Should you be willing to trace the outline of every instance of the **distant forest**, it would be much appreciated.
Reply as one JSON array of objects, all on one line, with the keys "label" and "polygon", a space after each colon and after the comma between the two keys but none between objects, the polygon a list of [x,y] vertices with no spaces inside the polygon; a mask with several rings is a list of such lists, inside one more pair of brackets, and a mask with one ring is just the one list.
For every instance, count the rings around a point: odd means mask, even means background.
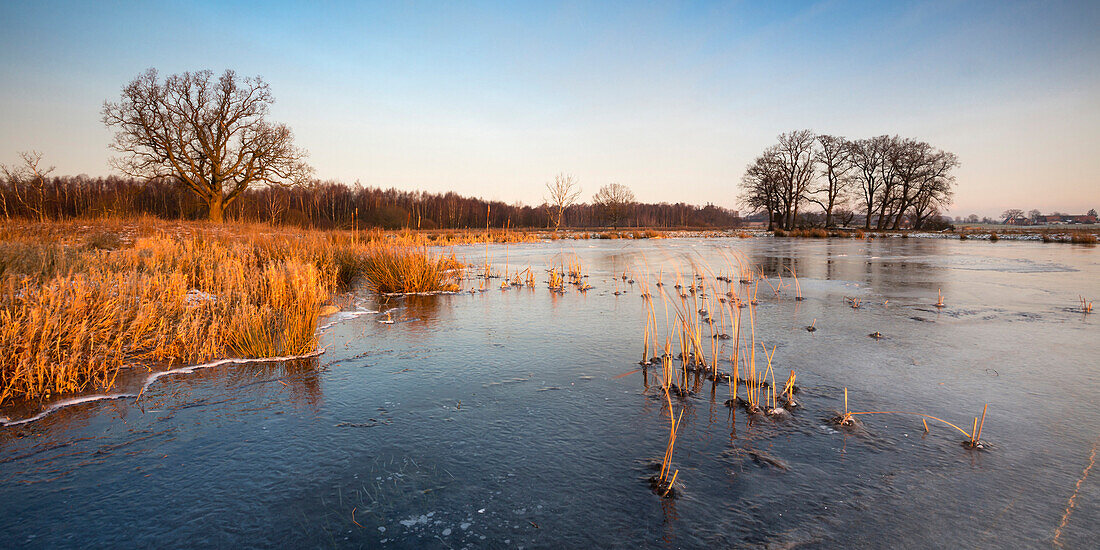
[{"label": "distant forest", "polygon": [[[463,196],[450,192],[443,194],[348,185],[331,181],[315,181],[307,185],[287,187],[269,186],[246,189],[226,210],[226,218],[243,221],[288,224],[314,228],[453,229],[484,228],[487,221],[491,227],[543,228],[552,227],[548,205],[530,206]],[[143,179],[124,177],[55,176],[26,174],[30,177],[7,177],[0,179],[0,213],[6,220],[15,217],[48,220],[107,216],[120,217],[150,215],[165,219],[204,219],[207,214],[207,203],[171,178]],[[609,226],[669,228],[683,227],[714,228],[738,227],[742,223],[736,211],[712,205],[700,206],[678,203],[635,203],[624,206],[624,212],[611,218],[605,208],[595,204],[581,203],[570,206],[564,212],[561,227],[580,228]]]}]

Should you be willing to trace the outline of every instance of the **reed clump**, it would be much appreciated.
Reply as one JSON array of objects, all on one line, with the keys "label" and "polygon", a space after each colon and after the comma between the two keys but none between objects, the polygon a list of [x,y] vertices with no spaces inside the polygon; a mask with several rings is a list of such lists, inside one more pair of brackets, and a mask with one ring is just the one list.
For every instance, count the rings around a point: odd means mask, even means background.
[{"label": "reed clump", "polygon": [[419,293],[449,291],[457,291],[459,287],[458,282],[464,267],[452,256],[435,256],[422,247],[402,247],[371,245],[360,251],[361,271],[366,285],[370,290],[381,293]]},{"label": "reed clump", "polygon": [[679,415],[673,415],[671,399],[666,390],[666,396],[670,409],[670,418],[671,423],[669,436],[659,473],[651,479],[654,490],[663,497],[675,496],[674,491],[676,479],[678,475],[678,470],[673,471],[672,466],[672,459],[678,430],[683,413],[682,409]]}]

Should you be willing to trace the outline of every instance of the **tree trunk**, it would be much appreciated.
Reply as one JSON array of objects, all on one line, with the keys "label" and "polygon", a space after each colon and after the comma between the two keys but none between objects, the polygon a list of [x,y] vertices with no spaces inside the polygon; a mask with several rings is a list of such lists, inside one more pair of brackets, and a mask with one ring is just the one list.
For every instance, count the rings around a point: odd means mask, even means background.
[{"label": "tree trunk", "polygon": [[902,219],[907,208],[907,205],[903,203],[896,216],[893,222],[892,229],[895,230],[899,230]]},{"label": "tree trunk", "polygon": [[209,221],[220,224],[224,222],[224,200],[222,196],[218,196],[208,200]]}]

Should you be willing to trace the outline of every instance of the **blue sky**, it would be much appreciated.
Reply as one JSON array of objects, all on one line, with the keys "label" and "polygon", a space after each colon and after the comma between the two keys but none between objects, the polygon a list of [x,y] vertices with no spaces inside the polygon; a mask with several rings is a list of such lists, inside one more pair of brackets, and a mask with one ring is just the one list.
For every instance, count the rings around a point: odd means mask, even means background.
[{"label": "blue sky", "polygon": [[643,201],[683,201],[737,207],[737,184],[746,165],[782,131],[804,128],[856,138],[887,133],[921,138],[961,156],[955,214],[994,214],[1011,207],[1080,212],[1100,205],[1100,2],[893,2],[521,3],[424,3],[8,2],[0,3],[0,162],[14,162],[17,150],[40,149],[61,174],[108,174],[110,132],[100,122],[100,106],[145,68],[155,67],[163,74],[207,68],[265,77],[277,98],[272,118],[291,125],[320,177],[387,187],[459,192],[512,202],[539,203],[545,182],[563,170],[579,177],[586,197],[610,181],[629,185]]}]

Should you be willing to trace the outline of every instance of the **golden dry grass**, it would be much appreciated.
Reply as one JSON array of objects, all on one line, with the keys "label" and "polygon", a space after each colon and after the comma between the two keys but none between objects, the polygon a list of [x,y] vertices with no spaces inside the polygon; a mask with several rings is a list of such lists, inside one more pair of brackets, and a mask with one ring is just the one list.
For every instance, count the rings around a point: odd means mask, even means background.
[{"label": "golden dry grass", "polygon": [[137,219],[45,223],[11,222],[0,229],[0,405],[18,399],[42,399],[96,388],[109,389],[122,366],[203,362],[224,357],[265,357],[302,354],[315,350],[319,308],[336,292],[363,274],[369,287],[384,291],[422,291],[451,289],[455,284],[446,272],[457,264],[453,258],[443,258],[422,246],[397,246],[365,241],[352,232],[286,230],[257,224],[217,225]]},{"label": "golden dry grass", "polygon": [[382,293],[413,293],[458,290],[458,281],[462,272],[462,265],[453,257],[435,256],[423,247],[403,247],[372,245],[367,248],[361,258],[361,268],[367,285],[371,290]]}]

